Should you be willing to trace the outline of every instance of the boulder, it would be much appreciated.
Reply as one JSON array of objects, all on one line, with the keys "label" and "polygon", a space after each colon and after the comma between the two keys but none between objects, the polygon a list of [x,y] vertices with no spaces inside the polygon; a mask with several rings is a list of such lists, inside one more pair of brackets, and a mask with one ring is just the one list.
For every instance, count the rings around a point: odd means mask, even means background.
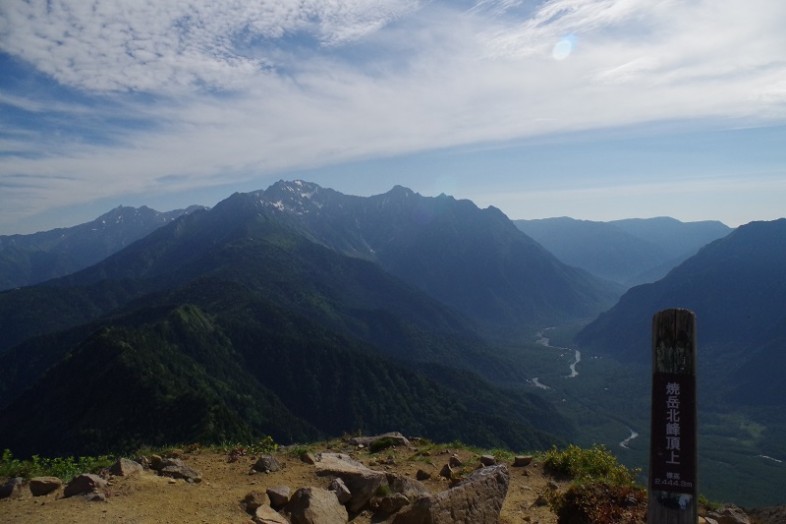
[{"label": "boulder", "polygon": [[741,508],[733,505],[727,505],[719,510],[708,512],[707,517],[714,519],[720,524],[751,524],[750,518],[748,516]]},{"label": "boulder", "polygon": [[291,489],[286,486],[274,486],[267,489],[266,493],[270,501],[270,506],[277,511],[287,505],[290,499]]},{"label": "boulder", "polygon": [[290,524],[288,520],[270,507],[270,506],[263,505],[258,507],[255,511],[253,519],[252,519],[255,524]]},{"label": "boulder", "polygon": [[77,495],[84,494],[88,494],[102,490],[106,488],[107,484],[105,480],[97,475],[93,474],[84,474],[74,477],[66,486],[64,492],[64,497],[66,498]]},{"label": "boulder", "polygon": [[143,472],[143,466],[139,463],[129,459],[124,458],[120,458],[111,466],[109,470],[112,475],[119,476],[129,476]]},{"label": "boulder", "polygon": [[439,476],[443,477],[447,479],[452,479],[453,475],[453,470],[449,464],[445,464],[439,473]]},{"label": "boulder", "polygon": [[20,477],[16,477],[8,480],[0,489],[0,499],[21,496],[24,483],[24,479]]},{"label": "boulder", "polygon": [[416,473],[416,479],[420,481],[431,479],[432,474],[422,469],[418,469]]},{"label": "boulder", "polygon": [[393,494],[381,497],[376,497],[372,499],[371,506],[375,511],[379,511],[387,515],[390,515],[396,513],[404,507],[410,504],[410,499],[406,496],[400,493],[393,493]]},{"label": "boulder", "polygon": [[161,464],[163,466],[158,469],[159,475],[173,479],[183,479],[190,483],[196,483],[201,482],[202,478],[201,473],[183,463],[183,461],[179,459],[164,459]]},{"label": "boulder", "polygon": [[486,467],[496,465],[497,462],[495,457],[491,455],[482,455],[479,459],[482,466]]},{"label": "boulder", "polygon": [[348,516],[346,508],[340,504],[334,492],[318,488],[310,487],[298,489],[293,495],[290,501],[285,508],[285,513],[289,516],[291,524],[347,524]]},{"label": "boulder", "polygon": [[259,458],[252,468],[255,471],[266,473],[276,472],[280,470],[281,466],[279,462],[273,456],[269,455],[264,455]]},{"label": "boulder", "polygon": [[29,480],[29,488],[33,496],[45,496],[61,488],[62,486],[62,482],[59,478],[50,476],[45,476],[43,477],[35,477]]},{"label": "boulder", "polygon": [[351,499],[347,502],[347,507],[351,513],[357,513],[363,509],[382,486],[387,484],[386,473],[372,470],[361,463],[344,454],[336,453],[323,453],[320,461],[316,464],[318,476],[328,476],[341,478],[351,493]]},{"label": "boulder", "polygon": [[533,457],[528,455],[526,456],[517,456],[514,458],[513,467],[524,467],[528,466],[532,461]]},{"label": "boulder", "polygon": [[268,496],[264,493],[257,491],[251,491],[241,500],[241,505],[247,513],[254,515],[257,508],[268,504]]},{"label": "boulder", "polygon": [[390,432],[374,436],[362,437],[355,437],[350,439],[349,443],[356,446],[368,447],[374,450],[374,447],[381,446],[385,443],[389,443],[394,446],[403,446],[410,447],[410,441],[403,436],[400,432]]},{"label": "boulder", "polygon": [[395,524],[468,524],[497,522],[506,496],[509,484],[509,474],[505,466],[497,465],[478,470],[451,489],[432,495],[421,496],[411,505],[395,515],[391,522]]},{"label": "boulder", "polygon": [[305,452],[300,455],[300,457],[301,461],[307,464],[311,465],[315,465],[318,459],[316,455],[310,452]]},{"label": "boulder", "polygon": [[331,481],[328,489],[336,494],[337,498],[341,504],[346,504],[351,500],[352,496],[350,491],[344,482],[341,478],[336,478]]},{"label": "boulder", "polygon": [[452,468],[459,468],[463,466],[463,462],[457,455],[453,454],[449,459],[448,465]]}]

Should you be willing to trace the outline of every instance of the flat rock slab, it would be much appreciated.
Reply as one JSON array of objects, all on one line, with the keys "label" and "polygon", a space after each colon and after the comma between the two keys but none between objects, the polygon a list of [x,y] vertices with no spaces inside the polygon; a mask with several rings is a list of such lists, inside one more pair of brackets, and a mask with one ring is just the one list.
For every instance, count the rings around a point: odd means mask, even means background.
[{"label": "flat rock slab", "polygon": [[462,524],[495,523],[499,521],[500,514],[508,489],[510,478],[507,469],[503,464],[480,469],[452,488],[432,496],[423,496],[389,520],[393,524]]},{"label": "flat rock slab", "polygon": [[354,437],[349,440],[349,443],[356,446],[360,446],[369,447],[380,441],[387,440],[391,441],[396,446],[404,446],[408,447],[411,445],[409,440],[403,436],[400,432],[390,432],[374,436]]}]

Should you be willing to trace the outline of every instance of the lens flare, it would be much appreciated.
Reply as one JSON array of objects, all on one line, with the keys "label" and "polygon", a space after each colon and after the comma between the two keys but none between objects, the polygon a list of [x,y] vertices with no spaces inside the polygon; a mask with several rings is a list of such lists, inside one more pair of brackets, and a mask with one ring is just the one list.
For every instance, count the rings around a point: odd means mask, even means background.
[{"label": "lens flare", "polygon": [[576,46],[577,38],[573,35],[567,35],[559,40],[554,46],[552,52],[553,58],[559,61],[566,59],[572,53]]}]

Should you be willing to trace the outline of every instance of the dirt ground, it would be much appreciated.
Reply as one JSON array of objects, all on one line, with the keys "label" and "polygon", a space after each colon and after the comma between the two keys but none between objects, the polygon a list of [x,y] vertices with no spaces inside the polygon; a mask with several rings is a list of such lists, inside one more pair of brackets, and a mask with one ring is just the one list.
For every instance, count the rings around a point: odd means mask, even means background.
[{"label": "dirt ground", "polygon": [[[300,487],[327,487],[330,479],[317,476],[315,466],[304,463],[292,450],[281,449],[273,454],[282,465],[282,469],[274,473],[249,473],[257,457],[253,455],[240,456],[236,461],[230,463],[228,454],[206,449],[197,449],[179,456],[184,462],[202,474],[202,483],[191,484],[181,480],[173,482],[148,471],[128,477],[112,477],[106,502],[91,502],[80,496],[63,499],[62,490],[43,497],[33,497],[26,488],[22,497],[0,500],[0,523],[83,524],[106,522],[129,524],[168,523],[251,523],[240,503],[247,493],[281,485],[288,486],[293,492]],[[468,450],[434,446],[407,448],[390,448],[374,454],[364,449],[358,449],[338,441],[311,448],[313,453],[327,451],[347,453],[373,469],[393,472],[414,478],[419,468],[431,472],[432,478],[423,482],[431,490],[436,492],[448,489],[448,481],[437,476],[453,452],[463,461],[467,473],[479,465],[479,456]],[[548,484],[552,479],[543,473],[542,467],[536,460],[527,467],[509,467],[511,482],[500,519],[500,524],[556,524],[556,518],[547,505],[536,504],[538,497],[549,489]],[[362,513],[352,520],[352,524],[368,524],[372,522],[370,513]]]}]

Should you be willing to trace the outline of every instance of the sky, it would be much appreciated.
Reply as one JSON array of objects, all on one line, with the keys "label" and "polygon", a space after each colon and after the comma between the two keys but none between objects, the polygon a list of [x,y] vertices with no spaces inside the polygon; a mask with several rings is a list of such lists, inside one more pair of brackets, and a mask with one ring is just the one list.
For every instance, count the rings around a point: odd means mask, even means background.
[{"label": "sky", "polygon": [[781,0],[276,0],[3,0],[0,4],[0,234],[27,233],[86,222],[119,205],[148,206],[163,211],[199,204],[211,206],[235,192],[263,189],[278,180],[304,179],[352,195],[373,195],[401,184],[429,197],[443,193],[500,209],[513,220],[565,216],[589,220],[671,216],[684,221],[719,220],[731,226],[786,216],[786,3]]}]

